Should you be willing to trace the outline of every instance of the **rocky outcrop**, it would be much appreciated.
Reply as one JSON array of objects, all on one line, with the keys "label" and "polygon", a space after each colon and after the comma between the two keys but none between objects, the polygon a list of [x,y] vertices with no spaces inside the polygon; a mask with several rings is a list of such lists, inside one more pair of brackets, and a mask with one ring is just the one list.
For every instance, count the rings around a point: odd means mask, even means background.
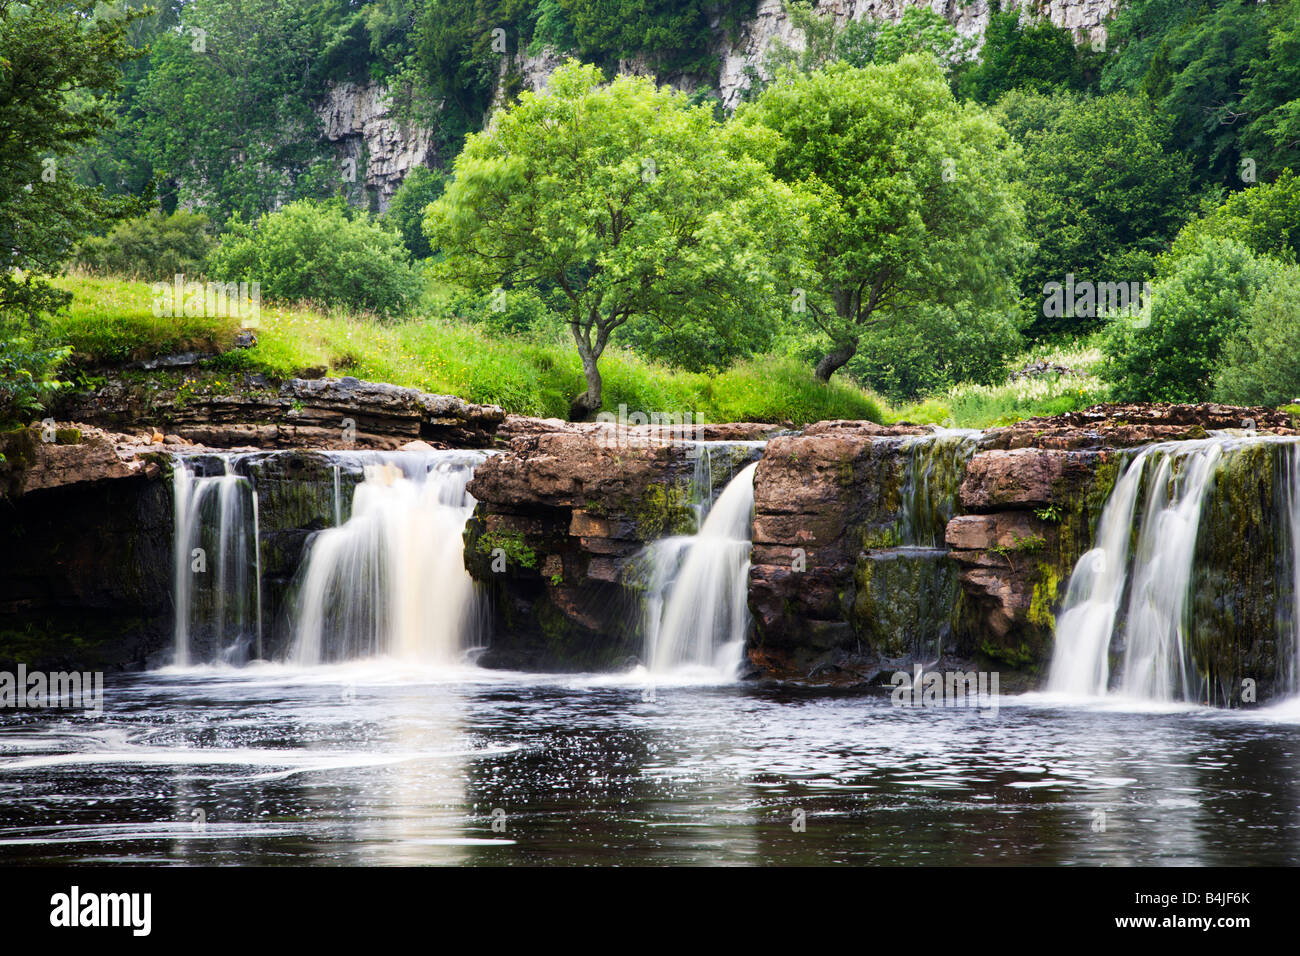
[{"label": "rocky outcrop", "polygon": [[957,611],[954,569],[942,549],[943,534],[969,447],[970,436],[911,426],[882,427],[868,422],[827,422],[808,427],[801,435],[772,439],[756,473],[750,599],[755,628],[749,657],[755,674],[830,683],[860,683],[883,670],[923,656],[931,663],[952,648]]},{"label": "rocky outcrop", "polygon": [[[785,12],[782,0],[760,0],[755,15],[735,39],[725,38],[720,41],[718,51],[721,67],[717,85],[724,106],[732,110],[738,105],[755,76],[761,74],[766,56],[774,43],[781,42],[795,49],[803,49],[803,35],[795,30]],[[852,20],[867,18],[896,23],[909,7],[927,7],[941,14],[953,24],[961,35],[980,41],[989,20],[990,6],[987,0],[822,0],[815,9],[832,14],[839,27]],[[1106,34],[1105,22],[1118,4],[1118,0],[1023,0],[1019,5],[1031,15],[1045,17],[1058,26],[1070,29],[1079,43],[1089,39],[1104,42]]]},{"label": "rocky outcrop", "polygon": [[583,426],[513,439],[507,453],[491,457],[478,468],[467,489],[479,503],[466,533],[466,563],[475,578],[490,588],[494,613],[493,639],[481,662],[490,666],[575,669],[621,665],[640,654],[636,556],[646,543],[665,535],[695,531],[697,495],[715,491],[760,450],[748,445],[706,446],[643,436],[636,431]]},{"label": "rocky outcrop", "polygon": [[491,447],[494,433],[505,417],[500,407],[471,404],[455,397],[350,378],[292,379],[277,387],[262,376],[245,376],[241,382],[224,385],[113,380],[91,392],[80,394],[61,404],[61,413],[72,419],[125,430],[161,428],[189,441],[214,448],[248,447],[271,448],[299,447],[393,449],[416,438],[442,447]]},{"label": "rocky outcrop", "polygon": [[331,85],[317,109],[325,139],[335,145],[340,155],[341,177],[348,182],[359,182],[370,196],[369,204],[377,213],[386,211],[394,193],[411,170],[419,166],[434,166],[438,163],[433,130],[408,123],[397,116],[390,99],[390,90],[372,81],[361,84],[345,81]]}]

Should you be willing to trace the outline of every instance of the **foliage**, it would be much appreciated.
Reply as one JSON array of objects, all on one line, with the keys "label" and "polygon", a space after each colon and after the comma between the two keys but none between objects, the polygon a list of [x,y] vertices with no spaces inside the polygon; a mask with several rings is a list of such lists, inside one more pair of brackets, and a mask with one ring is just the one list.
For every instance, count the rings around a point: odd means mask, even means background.
[{"label": "foliage", "polygon": [[1147,94],[1160,112],[1169,117],[1175,137],[1192,158],[1197,184],[1216,183],[1233,188],[1249,181],[1246,160],[1252,160],[1256,176],[1270,175],[1296,160],[1300,88],[1296,84],[1296,45],[1300,40],[1300,0],[1257,3],[1252,0],[1132,0],[1117,12],[1110,33],[1115,55],[1109,58],[1102,75],[1103,89]]},{"label": "foliage", "polygon": [[1056,26],[1047,18],[1030,18],[1016,4],[1002,11],[994,1],[986,29],[978,63],[962,72],[958,82],[958,93],[983,103],[992,103],[1005,93],[1014,90],[1026,93],[1087,92],[1095,89],[1100,56],[1088,47],[1077,45],[1069,29]]},{"label": "foliage", "polygon": [[1005,132],[980,106],[956,103],[937,63],[929,57],[909,56],[894,64],[854,68],[840,62],[808,75],[789,70],[737,115],[742,124],[769,129],[779,137],[765,156],[777,178],[807,191],[816,201],[810,220],[808,263],[797,304],[799,315],[826,335],[832,345],[816,368],[823,381],[854,356],[862,336],[894,321],[903,322],[921,305],[946,305],[971,310],[1004,310],[1013,299],[1012,270],[1024,247],[1021,201],[1011,180],[1020,157]]},{"label": "foliage", "polygon": [[385,224],[399,233],[407,250],[415,260],[428,259],[434,253],[423,230],[424,213],[428,206],[440,196],[447,182],[444,173],[419,165],[410,171],[396,190],[383,217]]},{"label": "foliage", "polygon": [[390,315],[403,313],[418,292],[418,283],[400,238],[364,213],[351,214],[339,200],[318,204],[303,199],[262,217],[252,225],[235,217],[210,258],[209,273],[220,281],[259,281],[262,295],[272,299],[308,301]]},{"label": "foliage", "polygon": [[1014,309],[985,310],[924,306],[865,337],[846,369],[856,380],[893,401],[904,401],[965,382],[989,384],[1005,372],[1006,360],[1023,346]]},{"label": "foliage", "polygon": [[1202,216],[1189,222],[1178,234],[1172,246],[1169,261],[1173,261],[1198,244],[1203,237],[1229,238],[1240,242],[1257,254],[1294,262],[1300,250],[1300,177],[1286,169],[1274,182],[1260,184],[1232,194],[1220,204],[1210,206]]},{"label": "foliage", "polygon": [[868,16],[850,20],[841,27],[837,27],[834,14],[815,9],[808,0],[786,0],[784,10],[793,28],[803,36],[803,47],[796,49],[779,38],[774,39],[764,57],[762,68],[751,75],[747,94],[752,98],[784,70],[791,69],[808,74],[838,61],[857,68],[873,63],[893,63],[910,53],[930,53],[949,72],[969,54],[974,42],[961,36],[947,19],[927,8],[906,8],[898,21],[878,21]]},{"label": "foliage", "polygon": [[1215,396],[1217,400],[1237,404],[1276,406],[1300,397],[1300,268],[1292,263],[1277,268],[1255,295],[1246,311],[1244,328],[1225,343],[1222,362],[1215,380]]},{"label": "foliage", "polygon": [[1044,286],[1049,281],[1064,282],[1068,272],[1079,282],[1138,282],[1153,272],[1155,259],[1192,211],[1190,163],[1172,146],[1167,126],[1138,98],[1121,93],[1092,98],[1012,92],[999,101],[996,113],[1025,150],[1026,213],[1030,232],[1038,241],[1037,247],[1024,261],[1019,281],[1033,335],[1096,328],[1096,318],[1052,318],[1042,314]]},{"label": "foliage", "polygon": [[1113,322],[1103,346],[1107,357],[1106,372],[1120,401],[1200,402],[1211,398],[1213,379],[1224,343],[1247,324],[1249,304],[1278,268],[1271,260],[1257,259],[1247,247],[1231,239],[1204,238],[1175,261],[1168,275],[1156,284],[1153,299],[1136,321],[1120,320]]},{"label": "foliage", "polygon": [[145,216],[119,223],[105,236],[88,238],[78,247],[73,261],[77,267],[92,274],[169,281],[174,274],[200,275],[213,241],[209,234],[207,217],[201,214],[182,211],[167,217],[155,211]]},{"label": "foliage", "polygon": [[431,240],[447,257],[436,268],[438,276],[477,289],[533,287],[550,309],[564,316],[583,363],[588,389],[574,401],[574,416],[594,415],[603,400],[598,362],[613,334],[632,321],[657,324],[665,334],[698,340],[703,328],[725,355],[760,348],[774,320],[778,275],[773,263],[780,250],[796,250],[800,222],[792,192],[771,179],[757,161],[743,154],[740,138],[716,122],[707,108],[690,106],[683,95],[639,77],[621,76],[604,86],[598,69],[571,61],[554,73],[544,94],[526,92],[485,131],[470,137],[455,164],[454,180],[429,211],[425,226]]}]

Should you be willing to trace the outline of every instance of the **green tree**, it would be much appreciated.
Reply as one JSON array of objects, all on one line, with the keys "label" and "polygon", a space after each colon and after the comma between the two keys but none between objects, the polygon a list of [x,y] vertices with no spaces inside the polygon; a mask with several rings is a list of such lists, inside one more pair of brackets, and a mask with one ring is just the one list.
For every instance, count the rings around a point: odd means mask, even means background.
[{"label": "green tree", "polygon": [[225,281],[257,281],[265,297],[282,300],[303,301],[375,312],[381,315],[400,315],[408,309],[420,288],[399,235],[381,226],[364,212],[353,213],[339,199],[321,204],[302,199],[261,217],[255,224],[233,218],[210,258],[209,271],[214,278]]},{"label": "green tree", "polygon": [[1135,319],[1115,319],[1104,340],[1105,372],[1112,384],[1115,397],[1121,401],[1201,402],[1210,398],[1224,343],[1246,326],[1248,308],[1258,291],[1269,281],[1274,265],[1270,260],[1256,258],[1246,246],[1230,239],[1204,238],[1177,261],[1168,276],[1156,284],[1151,301]]},{"label": "green tree", "polygon": [[400,234],[409,253],[417,260],[428,258],[434,253],[422,228],[426,208],[442,194],[446,184],[446,178],[443,173],[421,166],[411,170],[396,190],[383,217],[383,221]]},{"label": "green tree", "polygon": [[689,106],[686,97],[642,77],[622,76],[605,85],[598,69],[571,61],[554,73],[544,94],[524,93],[517,104],[497,115],[487,131],[470,136],[455,165],[452,183],[429,210],[425,227],[432,245],[444,252],[438,274],[477,290],[533,287],[551,310],[563,315],[582,362],[587,389],[573,400],[571,415],[589,417],[601,408],[603,384],[598,362],[614,335],[631,321],[652,321],[667,330],[707,327],[723,349],[762,336],[774,320],[778,297],[778,254],[797,250],[800,227],[795,194],[772,180],[749,153],[770,146],[770,139],[721,127],[707,108]]},{"label": "green tree", "polygon": [[37,407],[59,384],[54,372],[67,351],[46,339],[42,316],[66,304],[71,296],[53,287],[46,278],[58,270],[78,241],[130,210],[126,203],[109,201],[100,189],[76,182],[70,168],[74,152],[113,123],[109,101],[121,82],[121,65],[133,53],[125,34],[135,13],[91,4],[38,0],[23,4],[0,0],[0,347],[0,421]]},{"label": "green tree", "polygon": [[[1175,139],[1192,159],[1196,186],[1215,183],[1235,188],[1244,182],[1242,138],[1271,97],[1266,89],[1293,99],[1297,90],[1273,90],[1272,81],[1263,80],[1250,102],[1251,74],[1270,57],[1270,33],[1295,17],[1295,0],[1266,3],[1242,0],[1133,0],[1118,11],[1110,32],[1114,55],[1108,58],[1102,73],[1102,89],[1146,94],[1160,112],[1169,117]],[[1271,77],[1285,81],[1289,66],[1278,60],[1274,65],[1283,68]],[[1285,44],[1276,50],[1284,56]]]},{"label": "green tree", "polygon": [[166,217],[155,211],[148,215],[120,223],[105,236],[88,238],[78,247],[74,260],[77,266],[93,274],[121,276],[165,282],[178,273],[195,276],[201,273],[212,244],[207,216],[200,214],[182,211]]},{"label": "green tree", "polygon": [[1067,91],[1085,92],[1096,88],[1100,56],[1086,45],[1077,45],[1069,29],[1056,27],[1048,18],[1030,18],[1017,5],[1002,11],[995,0],[986,29],[978,63],[963,71],[958,82],[959,94],[984,103],[992,103],[1004,93],[1013,90],[1040,93]]},{"label": "green tree", "polygon": [[311,0],[192,0],[181,7],[180,29],[159,35],[153,45],[151,70],[139,93],[139,135],[143,150],[177,203],[201,207],[220,223],[236,212],[246,219],[273,208],[288,197],[337,193],[346,187],[349,171],[330,155],[319,134],[320,123],[312,109],[311,97],[323,89],[316,57],[321,48],[324,22],[320,6]]},{"label": "green tree", "polygon": [[1020,153],[1002,128],[979,105],[957,103],[936,60],[910,55],[894,64],[855,68],[840,63],[807,75],[788,70],[737,115],[742,123],[772,130],[779,136],[767,158],[778,180],[798,185],[815,197],[802,315],[830,338],[830,347],[817,364],[816,375],[824,381],[853,358],[863,335],[889,322],[904,321],[918,307],[934,304],[998,310],[1014,300],[1013,269],[1024,251],[1022,203],[1013,180]]},{"label": "green tree", "polygon": [[1222,362],[1215,380],[1214,394],[1217,400],[1234,404],[1265,405],[1274,406],[1300,398],[1300,267],[1292,263],[1275,265],[1267,282],[1255,295],[1247,309],[1244,327],[1239,333],[1229,338],[1224,347]]},{"label": "green tree", "polygon": [[1026,222],[1038,246],[1024,261],[1019,279],[1031,335],[1086,330],[1096,319],[1046,317],[1042,311],[1044,284],[1064,281],[1069,272],[1079,281],[1128,282],[1144,280],[1153,272],[1157,256],[1193,211],[1190,162],[1171,145],[1168,125],[1139,98],[1120,93],[1087,99],[1066,94],[1051,96],[1013,92],[1001,99],[995,113],[1025,149]]},{"label": "green tree", "polygon": [[1229,238],[1241,243],[1258,255],[1265,255],[1280,260],[1295,261],[1300,253],[1300,176],[1286,170],[1273,182],[1260,184],[1230,195],[1218,205],[1211,204],[1218,196],[1211,197],[1209,208],[1202,216],[1189,222],[1181,229],[1173,243],[1170,256],[1161,263],[1172,263],[1197,245],[1203,237]]}]

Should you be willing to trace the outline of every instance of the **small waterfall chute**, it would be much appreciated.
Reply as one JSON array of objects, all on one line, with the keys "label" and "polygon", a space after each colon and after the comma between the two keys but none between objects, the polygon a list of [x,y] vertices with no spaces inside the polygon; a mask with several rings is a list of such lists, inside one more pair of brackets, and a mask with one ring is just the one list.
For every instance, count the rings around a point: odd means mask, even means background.
[{"label": "small waterfall chute", "polygon": [[665,675],[694,669],[717,673],[727,679],[735,677],[749,624],[748,589],[751,543],[751,521],[754,497],[753,478],[758,463],[749,464],[736,474],[709,509],[696,535],[669,537],[650,544],[643,555],[648,572],[644,622],[646,666],[652,674]]},{"label": "small waterfall chute", "polygon": [[245,660],[262,654],[260,551],[256,489],[250,479],[235,472],[236,456],[224,455],[219,457],[221,471],[214,475],[201,474],[196,462],[177,457],[173,469],[174,515],[173,595],[174,611],[174,663],[180,666],[224,660]]}]

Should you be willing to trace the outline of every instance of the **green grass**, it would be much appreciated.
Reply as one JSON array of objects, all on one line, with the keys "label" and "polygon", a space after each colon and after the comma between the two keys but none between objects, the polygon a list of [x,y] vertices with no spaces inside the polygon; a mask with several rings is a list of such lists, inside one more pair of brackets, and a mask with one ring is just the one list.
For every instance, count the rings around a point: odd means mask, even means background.
[{"label": "green grass", "polygon": [[1062,414],[1091,406],[1108,399],[1108,386],[1096,373],[1101,357],[1100,350],[1086,339],[1075,343],[1031,349],[1010,364],[1014,370],[1033,362],[1042,361],[1077,370],[1083,374],[1076,375],[1047,374],[1035,378],[1007,379],[999,385],[958,385],[944,394],[889,412],[892,419],[973,428],[983,428],[1012,424],[1027,418]]},{"label": "green grass", "polygon": [[[479,326],[437,317],[385,324],[368,317],[308,308],[262,304],[256,347],[226,352],[208,364],[217,372],[250,371],[285,379],[311,369],[459,396],[471,402],[498,404],[512,413],[565,418],[571,398],[585,387],[576,351],[561,335],[515,339],[492,338]],[[818,384],[805,364],[771,355],[741,363],[717,375],[682,372],[649,361],[628,351],[610,348],[601,359],[605,408],[614,412],[624,403],[630,412],[692,413],[699,421],[756,421],[804,424],[826,418],[884,420],[884,410],[874,395],[846,381]],[[70,276],[58,283],[75,294],[71,308],[51,321],[53,332],[74,349],[74,360],[83,365],[143,359],[179,351],[229,348],[239,324],[237,318],[155,318],[150,287],[142,282]]]}]

